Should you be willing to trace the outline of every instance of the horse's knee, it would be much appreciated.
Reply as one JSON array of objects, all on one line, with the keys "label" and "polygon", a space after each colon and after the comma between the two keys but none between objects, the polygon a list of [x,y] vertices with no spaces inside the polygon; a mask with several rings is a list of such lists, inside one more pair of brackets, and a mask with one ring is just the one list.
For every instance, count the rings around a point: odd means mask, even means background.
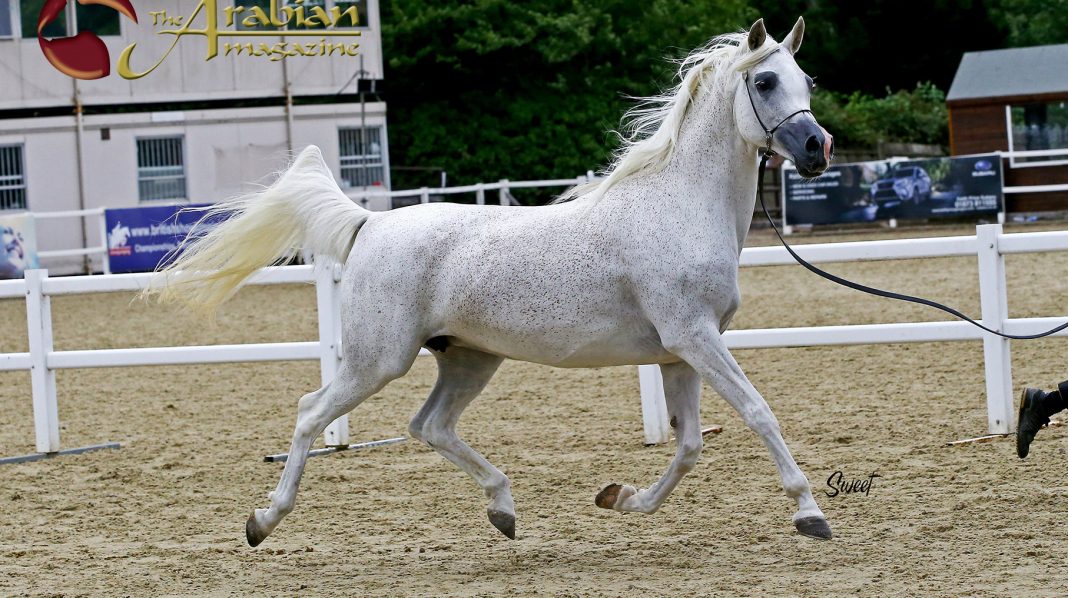
[{"label": "horse's knee", "polygon": [[779,423],[777,419],[765,403],[756,407],[743,411],[742,416],[744,422],[755,432],[762,437],[781,434]]}]

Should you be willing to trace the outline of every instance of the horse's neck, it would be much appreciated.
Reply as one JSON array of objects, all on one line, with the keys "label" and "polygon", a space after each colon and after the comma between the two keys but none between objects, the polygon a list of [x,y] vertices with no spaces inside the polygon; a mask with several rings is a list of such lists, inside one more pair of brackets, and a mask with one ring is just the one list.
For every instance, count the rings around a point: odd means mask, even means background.
[{"label": "horse's neck", "polygon": [[731,102],[715,97],[719,93],[710,93],[698,99],[689,111],[682,125],[675,154],[664,172],[667,179],[687,191],[662,200],[676,203],[670,209],[692,214],[698,212],[709,216],[717,229],[703,232],[721,238],[728,234],[740,252],[752,220],[757,179],[757,166],[754,148],[741,137],[736,128]]}]

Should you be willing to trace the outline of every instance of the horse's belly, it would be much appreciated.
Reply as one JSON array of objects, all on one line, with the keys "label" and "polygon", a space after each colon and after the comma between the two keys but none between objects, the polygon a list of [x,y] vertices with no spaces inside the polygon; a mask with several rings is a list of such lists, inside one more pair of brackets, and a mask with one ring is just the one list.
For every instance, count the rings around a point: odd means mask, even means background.
[{"label": "horse's belly", "polygon": [[512,359],[559,367],[598,367],[652,363],[670,363],[679,360],[664,349],[654,328],[649,323],[637,323],[633,320],[609,321],[591,319],[581,326],[541,329],[536,332],[504,328],[487,328],[479,326],[463,326],[464,330],[449,336],[450,343],[499,355]]}]

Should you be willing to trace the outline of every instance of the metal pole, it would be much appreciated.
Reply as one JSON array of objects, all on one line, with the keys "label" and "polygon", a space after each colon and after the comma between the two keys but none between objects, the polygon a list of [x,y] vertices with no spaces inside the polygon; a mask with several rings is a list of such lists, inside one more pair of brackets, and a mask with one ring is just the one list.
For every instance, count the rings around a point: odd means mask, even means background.
[{"label": "metal pole", "polygon": [[[80,97],[80,92],[77,79],[72,79],[74,92],[76,150],[78,201],[78,209],[86,210],[85,172],[84,155],[84,132],[83,107]],[[88,248],[88,236],[85,218],[83,215],[79,220],[79,227],[82,249]],[[88,274],[92,274],[92,265],[90,256],[86,254],[83,258],[83,270]],[[102,241],[106,244],[106,238]]]}]

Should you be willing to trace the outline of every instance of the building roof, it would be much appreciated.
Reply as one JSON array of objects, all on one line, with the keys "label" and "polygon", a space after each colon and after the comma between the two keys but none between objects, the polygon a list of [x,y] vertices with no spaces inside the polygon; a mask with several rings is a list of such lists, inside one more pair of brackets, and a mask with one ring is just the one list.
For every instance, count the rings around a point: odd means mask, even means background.
[{"label": "building roof", "polygon": [[947,96],[947,102],[988,98],[1058,93],[1068,93],[1068,44],[1021,48],[965,53],[959,66]]}]

